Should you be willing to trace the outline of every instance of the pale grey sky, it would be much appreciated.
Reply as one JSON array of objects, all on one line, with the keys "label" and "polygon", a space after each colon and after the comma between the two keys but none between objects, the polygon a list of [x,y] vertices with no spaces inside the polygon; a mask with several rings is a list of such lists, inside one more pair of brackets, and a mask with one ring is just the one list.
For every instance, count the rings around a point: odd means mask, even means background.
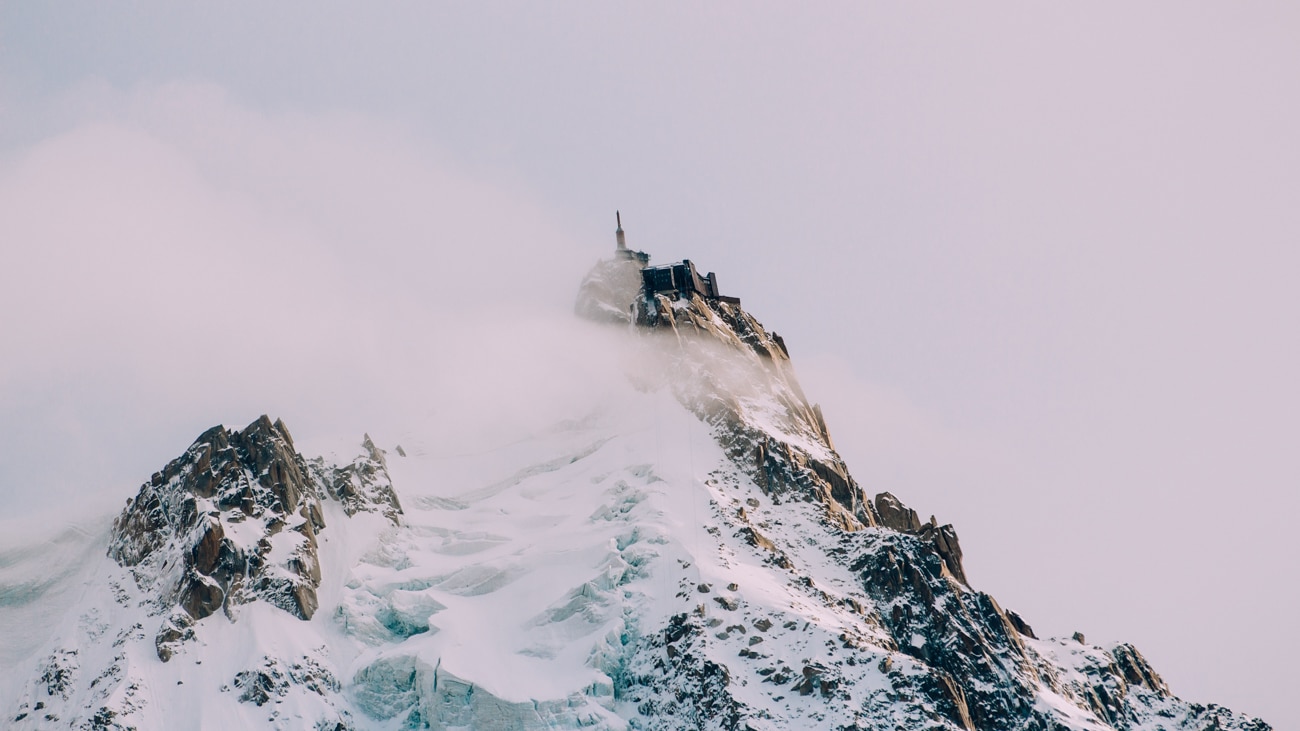
[{"label": "pale grey sky", "polygon": [[[1293,3],[841,4],[718,3],[694,9],[599,3],[489,5],[228,4],[218,7],[0,2],[0,444],[0,498],[20,515],[69,497],[117,503],[207,426],[279,413],[298,434],[366,431],[394,403],[446,394],[466,366],[438,351],[468,344],[508,357],[539,329],[516,314],[525,304],[539,324],[568,309],[578,277],[611,246],[612,210],[622,208],[630,242],[662,262],[691,257],[787,342],[810,395],[823,403],[837,444],[860,481],[958,526],[972,580],[1045,632],[1134,641],[1181,696],[1259,714],[1280,728],[1300,726],[1289,699],[1300,651],[1291,521],[1300,507],[1300,300],[1293,283],[1300,271],[1300,12]],[[475,324],[511,327],[481,342]]]}]

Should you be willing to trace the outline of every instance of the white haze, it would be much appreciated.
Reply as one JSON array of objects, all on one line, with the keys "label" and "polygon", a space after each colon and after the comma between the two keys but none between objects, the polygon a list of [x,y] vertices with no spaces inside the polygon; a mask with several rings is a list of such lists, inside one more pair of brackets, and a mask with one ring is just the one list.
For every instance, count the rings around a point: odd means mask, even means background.
[{"label": "white haze", "polygon": [[7,258],[0,295],[5,348],[14,355],[1,361],[0,481],[10,516],[73,501],[118,504],[202,430],[218,422],[239,428],[262,413],[283,418],[300,443],[359,443],[363,430],[399,433],[418,424],[473,445],[520,438],[546,424],[580,415],[600,400],[602,380],[616,377],[603,335],[571,317],[577,283],[596,256],[521,193],[455,169],[399,128],[349,116],[314,118],[253,113],[204,86],[167,85],[123,95],[88,91],[97,101],[85,118],[7,161],[0,171],[0,232]]}]

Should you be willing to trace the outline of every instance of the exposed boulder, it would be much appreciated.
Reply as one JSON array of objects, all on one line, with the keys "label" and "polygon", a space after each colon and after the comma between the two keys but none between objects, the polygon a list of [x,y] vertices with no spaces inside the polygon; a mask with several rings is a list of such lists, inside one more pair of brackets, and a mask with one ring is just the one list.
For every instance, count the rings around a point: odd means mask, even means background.
[{"label": "exposed boulder", "polygon": [[195,571],[188,575],[179,593],[179,604],[193,619],[201,619],[210,615],[222,607],[225,591],[220,584],[213,579]]},{"label": "exposed boulder", "polygon": [[804,696],[816,693],[827,699],[835,697],[842,681],[835,672],[822,663],[813,663],[802,668],[802,679],[793,686],[792,690]]}]

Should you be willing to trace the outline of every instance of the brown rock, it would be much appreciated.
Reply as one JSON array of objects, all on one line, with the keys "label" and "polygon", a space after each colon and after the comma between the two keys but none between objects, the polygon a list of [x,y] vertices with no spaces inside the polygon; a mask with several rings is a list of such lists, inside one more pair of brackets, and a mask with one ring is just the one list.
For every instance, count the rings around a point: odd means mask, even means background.
[{"label": "brown rock", "polygon": [[1026,623],[1017,613],[1011,610],[1005,610],[1005,614],[1010,624],[1019,634],[1035,639],[1037,639],[1031,626]]},{"label": "brown rock", "polygon": [[949,718],[962,728],[971,731],[975,731],[975,726],[971,716],[964,692],[951,676],[941,671],[938,675],[939,684],[943,694],[948,702],[946,710]]},{"label": "brown rock", "polygon": [[217,609],[221,608],[225,591],[211,578],[192,572],[183,585],[179,599],[180,606],[194,619],[201,619],[214,613]]},{"label": "brown rock", "polygon": [[896,531],[913,534],[921,530],[922,525],[915,510],[906,507],[894,496],[888,492],[877,494],[874,501],[876,510],[882,526]]},{"label": "brown rock", "polygon": [[938,553],[943,559],[946,566],[956,579],[969,586],[962,562],[962,552],[955,529],[950,523],[938,528],[934,533],[932,541]]},{"label": "brown rock", "polygon": [[298,609],[298,616],[305,620],[310,620],[319,606],[315,587],[304,583],[296,584],[293,591],[293,597]]},{"label": "brown rock", "polygon": [[1131,684],[1144,686],[1164,697],[1171,697],[1172,693],[1161,677],[1154,670],[1138,650],[1130,644],[1120,644],[1111,650],[1116,666],[1125,679]]}]

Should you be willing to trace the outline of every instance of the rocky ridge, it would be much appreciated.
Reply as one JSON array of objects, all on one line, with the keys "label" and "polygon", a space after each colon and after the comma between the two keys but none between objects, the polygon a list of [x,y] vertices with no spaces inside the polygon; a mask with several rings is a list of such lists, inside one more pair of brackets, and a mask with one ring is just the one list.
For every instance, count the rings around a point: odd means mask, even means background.
[{"label": "rocky ridge", "polygon": [[[774,501],[800,501],[819,508],[820,517],[803,521],[799,533],[811,544],[810,531],[825,539],[824,553],[802,562],[805,547],[767,536],[742,506],[718,515],[740,538],[812,589],[811,570],[828,555],[853,576],[849,592],[811,591],[825,607],[839,612],[850,606],[855,627],[838,638],[848,656],[796,668],[765,668],[763,681],[790,684],[795,692],[848,700],[862,698],[854,688],[876,684],[865,678],[848,682],[865,649],[889,690],[868,694],[861,713],[814,716],[825,723],[839,715],[838,729],[939,728],[1063,731],[1067,729],[1268,729],[1267,723],[1217,706],[1188,703],[1176,698],[1137,649],[1124,643],[1108,648],[1086,645],[1083,639],[1039,641],[1026,621],[969,585],[955,528],[920,516],[887,491],[868,499],[836,452],[820,408],[807,402],[794,374],[786,343],[734,303],[693,293],[630,293],[636,261],[616,260],[597,264],[583,281],[576,312],[595,320],[627,324],[653,340],[672,339],[668,381],[680,402],[706,422],[736,468]],[[697,681],[672,689],[673,707],[691,706],[688,727],[728,729],[777,728],[776,719],[742,702],[724,665],[720,671],[686,650],[708,625],[695,616],[680,615],[649,645],[666,647],[667,665],[660,660],[627,691],[637,698],[648,688],[665,685],[658,675],[673,667]],[[672,728],[674,724],[646,719],[644,728]],[[740,657],[767,658],[743,648]],[[651,703],[649,716],[664,715]]]}]

